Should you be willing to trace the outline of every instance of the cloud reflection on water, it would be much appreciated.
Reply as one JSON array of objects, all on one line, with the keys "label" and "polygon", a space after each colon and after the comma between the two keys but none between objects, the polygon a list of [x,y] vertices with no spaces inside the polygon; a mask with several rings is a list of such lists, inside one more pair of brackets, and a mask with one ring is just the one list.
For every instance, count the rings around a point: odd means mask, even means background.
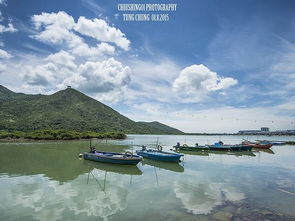
[{"label": "cloud reflection on water", "polygon": [[226,183],[217,183],[211,182],[205,178],[200,174],[198,178],[195,174],[193,179],[192,176],[188,176],[184,179],[178,180],[174,182],[174,190],[176,197],[180,199],[182,203],[184,208],[190,213],[197,214],[209,214],[216,206],[223,205],[227,201],[239,201],[245,198],[244,194],[239,191],[235,188],[230,186]]},{"label": "cloud reflection on water", "polygon": [[[76,216],[78,215],[92,217],[98,217],[102,220],[108,220],[108,217],[116,213],[125,209],[127,196],[128,192],[118,177],[114,180],[115,176],[108,176],[106,183],[107,188],[103,191],[94,179],[89,179],[89,184],[85,186],[86,180],[85,174],[79,177],[75,180],[69,183],[63,183],[62,185],[58,182],[47,178],[42,175],[11,177],[5,175],[0,177],[1,181],[1,185],[0,192],[1,196],[0,203],[0,212],[11,211],[14,215],[21,211],[29,212],[35,220],[62,220],[67,212],[69,211]],[[104,183],[104,174],[96,174],[97,182]]]}]

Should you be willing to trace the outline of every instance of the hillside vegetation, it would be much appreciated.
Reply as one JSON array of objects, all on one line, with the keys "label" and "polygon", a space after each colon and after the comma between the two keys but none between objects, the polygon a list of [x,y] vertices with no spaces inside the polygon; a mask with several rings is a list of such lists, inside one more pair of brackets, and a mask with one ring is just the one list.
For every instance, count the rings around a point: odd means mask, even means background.
[{"label": "hillside vegetation", "polygon": [[82,132],[89,131],[101,133],[112,132],[132,133],[141,134],[182,134],[181,131],[158,122],[135,122],[126,117],[104,104],[72,88],[68,88],[57,92],[51,95],[29,95],[21,93],[16,93],[0,85],[0,130],[7,131],[23,131],[48,130],[62,130]]}]

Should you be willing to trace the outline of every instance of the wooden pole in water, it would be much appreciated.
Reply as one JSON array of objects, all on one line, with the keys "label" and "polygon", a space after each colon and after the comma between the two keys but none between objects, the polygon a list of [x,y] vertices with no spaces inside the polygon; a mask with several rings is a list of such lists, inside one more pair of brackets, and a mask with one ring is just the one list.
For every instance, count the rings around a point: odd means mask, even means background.
[{"label": "wooden pole in water", "polygon": [[107,171],[105,171],[105,175],[104,182],[103,191],[105,191],[106,181]]},{"label": "wooden pole in water", "polygon": [[89,182],[89,177],[91,170],[90,168],[87,179],[87,185]]},{"label": "wooden pole in water", "polygon": [[92,152],[92,148],[91,137],[90,139],[89,142],[90,140],[89,144],[90,152]]},{"label": "wooden pole in water", "polygon": [[130,179],[130,184],[132,184],[132,175],[129,176],[131,176]]},{"label": "wooden pole in water", "polygon": [[156,178],[157,186],[159,186],[158,176],[157,175],[156,168],[154,167],[155,174]]}]

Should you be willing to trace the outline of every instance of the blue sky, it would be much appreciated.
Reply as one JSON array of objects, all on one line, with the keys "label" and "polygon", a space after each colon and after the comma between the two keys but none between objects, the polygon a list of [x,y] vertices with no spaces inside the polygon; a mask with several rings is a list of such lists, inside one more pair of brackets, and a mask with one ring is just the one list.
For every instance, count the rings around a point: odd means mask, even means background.
[{"label": "blue sky", "polygon": [[[241,129],[256,129],[267,125],[271,130],[294,129],[295,97],[295,13],[295,1],[263,1],[173,0],[169,1],[146,0],[142,1],[134,0],[119,0],[41,1],[0,0],[1,15],[0,24],[0,83],[10,89],[18,92],[51,94],[69,85],[106,104],[135,121],[159,121],[187,132],[234,132]],[[121,13],[117,8],[118,3],[170,3],[177,4],[177,11],[169,13],[169,22],[124,22]]]}]

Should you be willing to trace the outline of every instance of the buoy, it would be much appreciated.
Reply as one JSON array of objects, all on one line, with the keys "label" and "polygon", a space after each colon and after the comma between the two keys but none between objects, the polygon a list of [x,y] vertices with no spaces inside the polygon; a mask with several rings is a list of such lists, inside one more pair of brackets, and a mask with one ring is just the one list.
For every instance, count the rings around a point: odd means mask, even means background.
[{"label": "buoy", "polygon": [[82,158],[83,156],[83,154],[81,152],[79,155],[79,158]]}]

